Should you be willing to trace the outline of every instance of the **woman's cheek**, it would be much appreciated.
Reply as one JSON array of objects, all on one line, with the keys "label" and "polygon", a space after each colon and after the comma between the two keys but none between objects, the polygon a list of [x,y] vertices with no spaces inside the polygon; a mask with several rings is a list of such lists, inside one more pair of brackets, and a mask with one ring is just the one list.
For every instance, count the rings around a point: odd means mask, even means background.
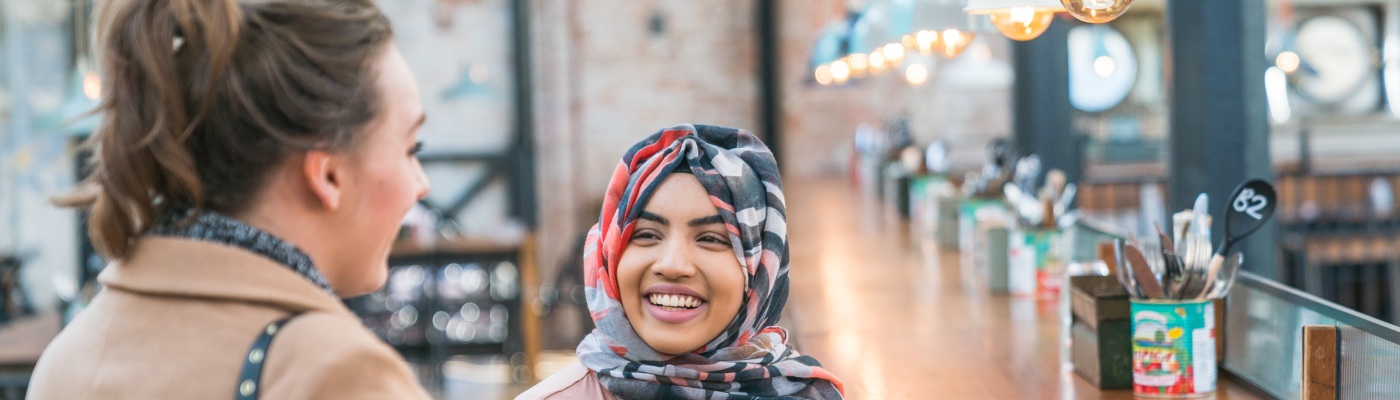
[{"label": "woman's cheek", "polygon": [[711,273],[711,284],[717,298],[724,299],[722,304],[723,310],[716,317],[721,320],[723,324],[728,324],[737,314],[742,303],[744,294],[747,290],[744,286],[743,270],[730,252],[716,252],[711,264],[720,267]]}]

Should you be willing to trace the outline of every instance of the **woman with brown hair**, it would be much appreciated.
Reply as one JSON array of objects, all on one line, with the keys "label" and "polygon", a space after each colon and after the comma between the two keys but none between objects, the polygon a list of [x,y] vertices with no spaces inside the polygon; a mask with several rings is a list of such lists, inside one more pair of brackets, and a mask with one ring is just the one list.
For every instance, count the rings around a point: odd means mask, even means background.
[{"label": "woman with brown hair", "polygon": [[403,216],[429,189],[415,153],[422,145],[415,140],[423,117],[417,86],[404,60],[392,44],[389,22],[370,0],[108,0],[99,8],[100,57],[103,77],[102,123],[91,141],[95,154],[89,181],[66,203],[89,210],[90,236],[96,248],[113,262],[98,278],[105,288],[51,344],[36,367],[29,394],[34,399],[138,398],[423,398],[428,397],[398,354],[367,331],[338,298],[374,291],[385,283],[387,257]]}]

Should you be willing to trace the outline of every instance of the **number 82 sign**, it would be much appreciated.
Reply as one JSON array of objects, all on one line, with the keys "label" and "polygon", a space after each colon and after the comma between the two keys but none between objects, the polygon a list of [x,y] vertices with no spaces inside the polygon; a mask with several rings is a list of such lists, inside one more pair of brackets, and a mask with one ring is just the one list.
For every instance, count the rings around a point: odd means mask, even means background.
[{"label": "number 82 sign", "polygon": [[1233,200],[1232,205],[1233,209],[1237,212],[1242,212],[1257,220],[1264,218],[1260,211],[1269,206],[1269,198],[1261,194],[1256,193],[1255,189],[1246,187],[1241,190],[1239,195]]}]

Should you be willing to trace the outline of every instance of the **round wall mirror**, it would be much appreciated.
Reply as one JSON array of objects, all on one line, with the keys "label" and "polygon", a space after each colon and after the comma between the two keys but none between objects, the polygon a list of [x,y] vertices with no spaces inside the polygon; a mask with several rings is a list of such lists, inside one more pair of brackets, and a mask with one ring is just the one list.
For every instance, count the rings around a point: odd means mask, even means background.
[{"label": "round wall mirror", "polygon": [[1077,109],[1088,112],[1101,112],[1112,108],[1122,102],[1130,92],[1136,80],[1138,71],[1137,59],[1129,42],[1120,32],[1105,24],[1077,26],[1069,31],[1069,79],[1071,104]]},{"label": "round wall mirror", "polygon": [[1337,104],[1350,98],[1367,83],[1375,72],[1377,66],[1373,60],[1377,51],[1373,39],[1367,36],[1362,29],[1349,19],[1334,15],[1322,15],[1304,20],[1296,30],[1294,44],[1300,62],[1294,75],[1296,91],[1311,102],[1322,104]]}]

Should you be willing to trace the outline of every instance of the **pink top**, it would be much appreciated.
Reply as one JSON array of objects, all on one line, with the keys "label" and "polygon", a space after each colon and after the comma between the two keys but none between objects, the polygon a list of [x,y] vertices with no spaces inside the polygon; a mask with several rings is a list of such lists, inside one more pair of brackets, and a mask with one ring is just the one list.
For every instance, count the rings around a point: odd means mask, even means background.
[{"label": "pink top", "polygon": [[525,392],[516,397],[515,400],[542,400],[547,399],[566,400],[615,400],[614,396],[602,385],[595,374],[580,363],[575,363],[552,375]]}]

